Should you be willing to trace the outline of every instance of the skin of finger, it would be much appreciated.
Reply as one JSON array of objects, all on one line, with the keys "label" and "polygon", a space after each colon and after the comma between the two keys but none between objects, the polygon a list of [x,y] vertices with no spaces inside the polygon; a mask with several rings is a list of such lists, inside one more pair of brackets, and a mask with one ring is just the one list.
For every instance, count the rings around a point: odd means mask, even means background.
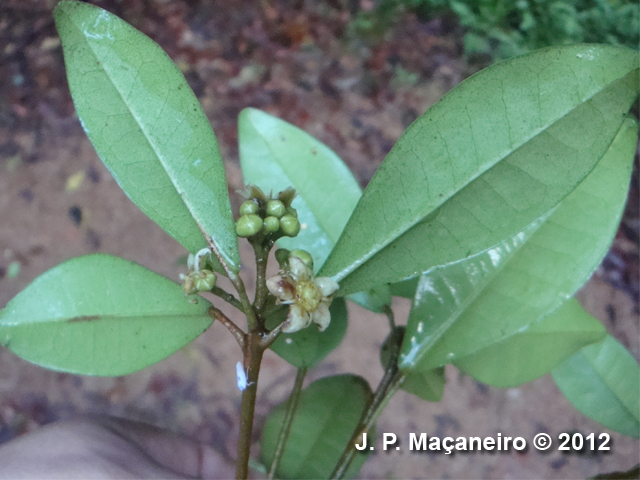
[{"label": "skin of finger", "polygon": [[146,424],[113,417],[107,417],[100,420],[105,427],[136,444],[139,448],[160,464],[169,469],[182,474],[197,478],[213,479],[218,478],[233,478],[235,471],[235,466],[220,453],[213,449],[199,442],[172,434],[162,429]]},{"label": "skin of finger", "polygon": [[25,479],[126,479],[155,478],[160,479],[179,478],[190,478],[164,468],[133,443],[116,434],[94,421],[84,419],[48,425],[0,446],[0,478]]}]

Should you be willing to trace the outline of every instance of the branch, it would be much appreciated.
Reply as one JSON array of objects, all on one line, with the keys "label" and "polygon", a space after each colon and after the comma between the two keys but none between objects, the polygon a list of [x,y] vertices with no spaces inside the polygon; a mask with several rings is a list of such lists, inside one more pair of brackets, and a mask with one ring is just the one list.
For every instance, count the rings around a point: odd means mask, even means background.
[{"label": "branch", "polygon": [[211,293],[219,297],[237,309],[243,312],[242,303],[231,294],[219,287],[215,286],[211,289]]},{"label": "branch", "polygon": [[222,323],[234,336],[238,342],[241,348],[244,351],[246,343],[246,336],[244,332],[222,312],[214,306],[211,306],[208,311],[208,314],[214,318]]},{"label": "branch", "polygon": [[303,383],[305,377],[307,372],[307,367],[300,367],[297,371],[295,383],[289,399],[286,413],[283,422],[272,462],[268,476],[268,480],[273,480],[280,460],[283,454],[299,401]]}]

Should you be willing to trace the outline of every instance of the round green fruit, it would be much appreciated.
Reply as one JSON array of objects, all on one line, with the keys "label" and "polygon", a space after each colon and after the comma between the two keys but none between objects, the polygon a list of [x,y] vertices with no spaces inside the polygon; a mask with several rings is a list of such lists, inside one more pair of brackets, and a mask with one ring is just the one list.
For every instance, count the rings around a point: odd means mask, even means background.
[{"label": "round green fruit", "polygon": [[240,207],[239,212],[241,216],[246,215],[257,214],[259,210],[259,206],[258,205],[255,201],[251,200],[247,200],[242,203]]},{"label": "round green fruit", "polygon": [[292,215],[287,213],[280,220],[280,227],[283,233],[289,237],[293,237],[297,236],[300,231],[301,226],[299,220]]},{"label": "round green fruit", "polygon": [[263,221],[258,215],[254,214],[248,214],[240,217],[236,223],[236,232],[239,237],[250,237],[255,235],[260,232],[263,226]]}]

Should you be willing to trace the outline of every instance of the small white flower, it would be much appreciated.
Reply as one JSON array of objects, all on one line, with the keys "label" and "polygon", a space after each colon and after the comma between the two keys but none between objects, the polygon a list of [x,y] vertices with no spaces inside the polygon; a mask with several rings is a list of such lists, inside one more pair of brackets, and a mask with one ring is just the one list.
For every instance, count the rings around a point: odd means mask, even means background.
[{"label": "small white flower", "polygon": [[340,287],[334,279],[327,277],[314,278],[312,270],[298,257],[290,256],[288,262],[288,269],[279,272],[279,274],[267,280],[266,285],[270,292],[278,298],[278,303],[290,305],[289,313],[282,331],[286,333],[293,333],[309,326],[312,321],[317,324],[320,331],[324,331],[331,321],[329,307],[332,301],[332,296]]}]

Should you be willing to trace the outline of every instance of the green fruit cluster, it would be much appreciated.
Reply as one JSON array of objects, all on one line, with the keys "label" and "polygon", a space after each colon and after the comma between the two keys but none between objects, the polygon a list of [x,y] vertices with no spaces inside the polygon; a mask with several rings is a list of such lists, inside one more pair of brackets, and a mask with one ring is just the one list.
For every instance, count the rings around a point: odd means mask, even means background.
[{"label": "green fruit cluster", "polygon": [[301,226],[296,211],[290,206],[296,191],[290,189],[280,192],[276,198],[268,198],[256,187],[251,188],[252,197],[244,201],[241,205],[239,211],[240,216],[236,223],[236,232],[239,237],[253,237],[261,233],[269,235],[295,237],[300,231]]}]

